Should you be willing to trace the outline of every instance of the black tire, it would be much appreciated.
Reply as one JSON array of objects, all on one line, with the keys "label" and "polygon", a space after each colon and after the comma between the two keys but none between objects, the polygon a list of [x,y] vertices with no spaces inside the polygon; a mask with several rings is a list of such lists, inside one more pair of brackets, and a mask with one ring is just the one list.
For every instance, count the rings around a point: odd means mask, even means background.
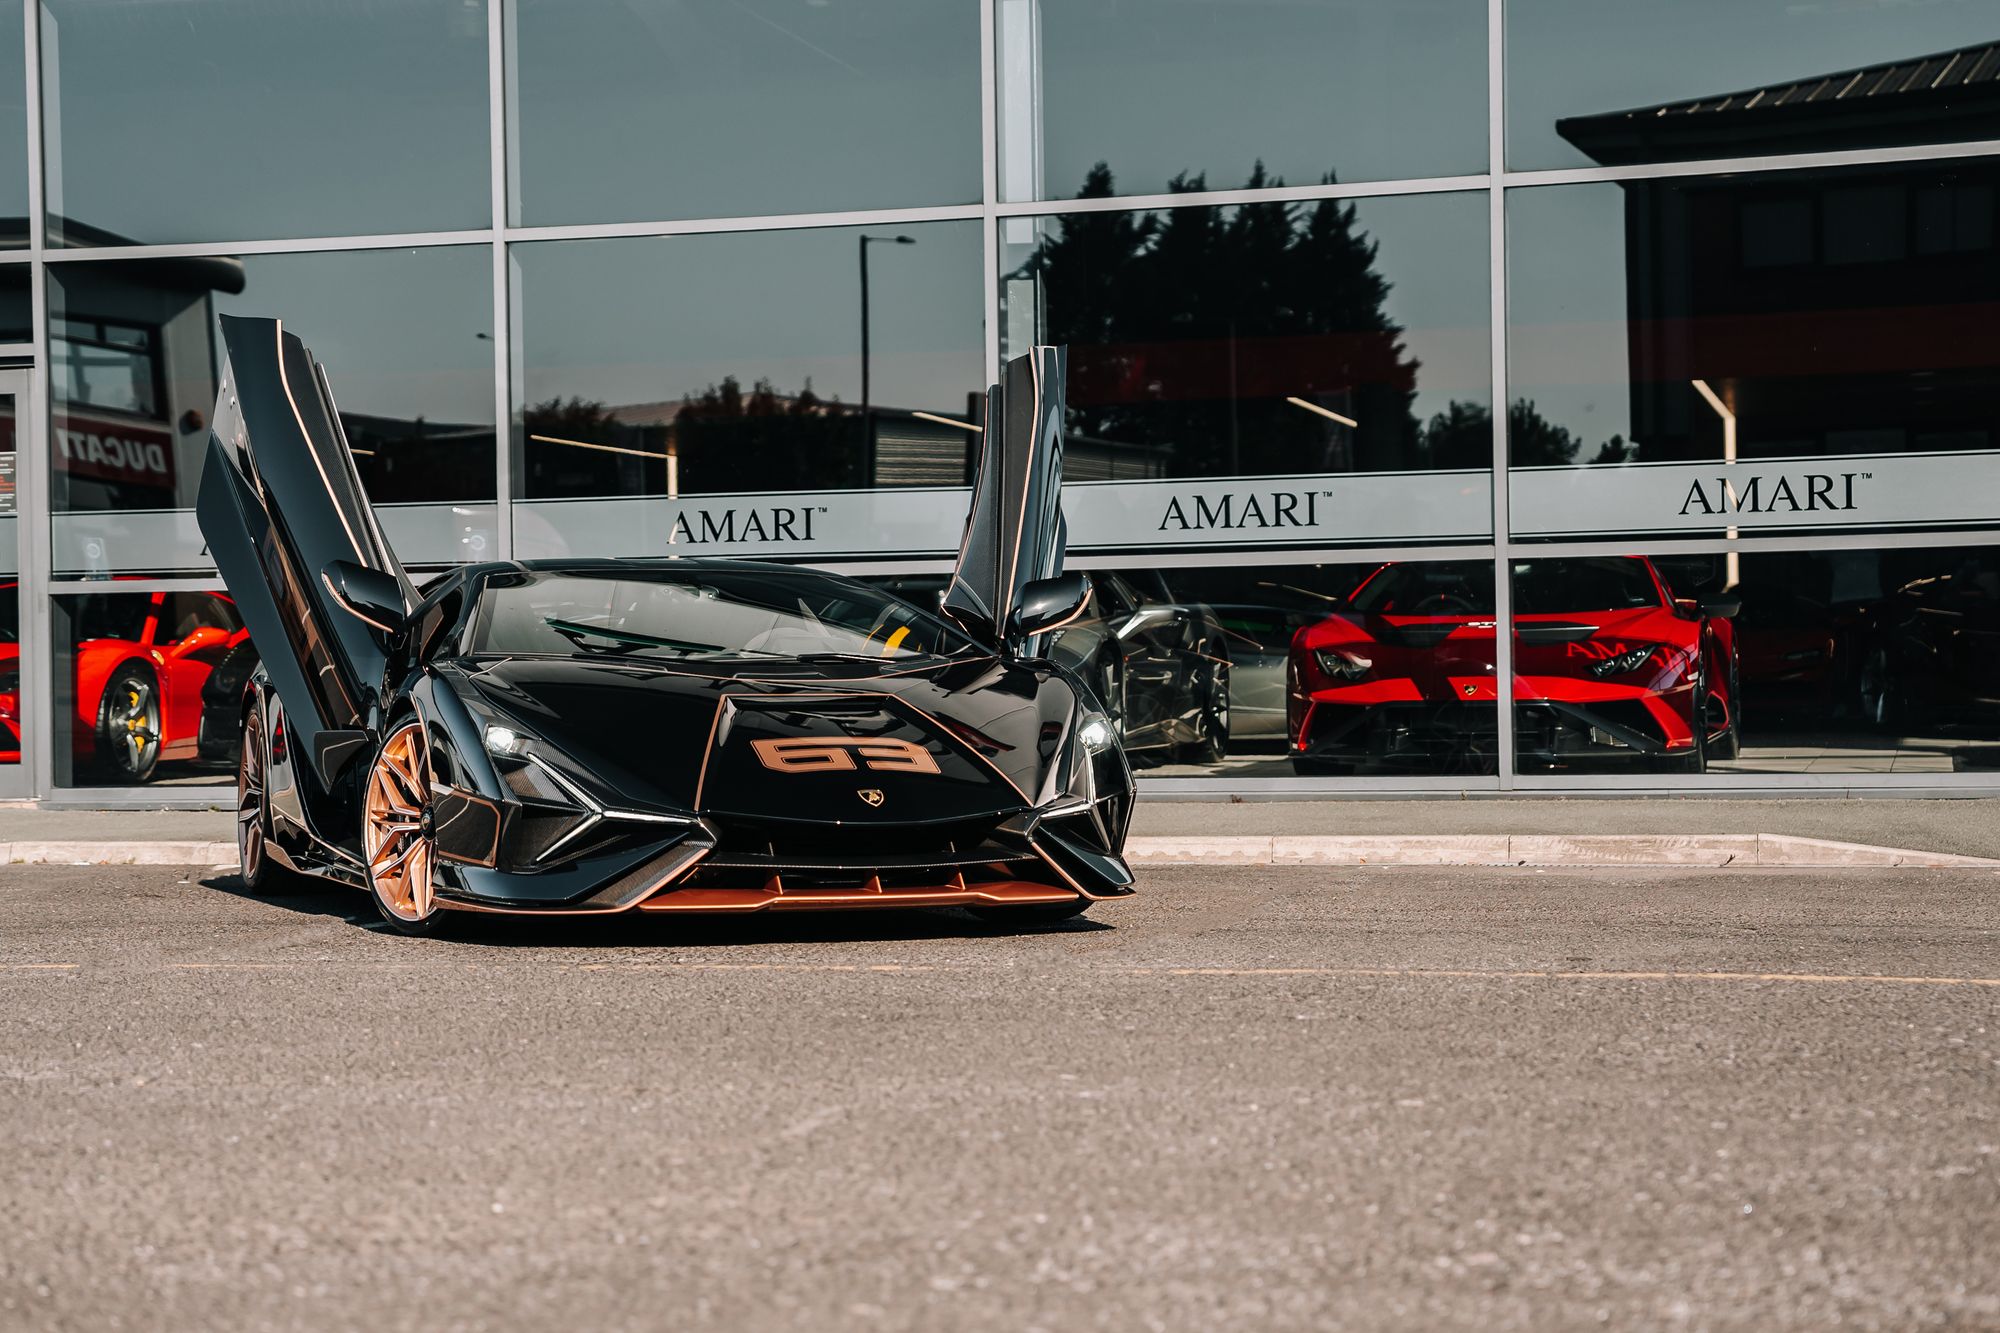
[{"label": "black tire", "polygon": [[1179,748],[1178,762],[1191,764],[1214,764],[1226,759],[1228,750],[1230,667],[1228,663],[1217,661],[1207,673],[1207,696],[1197,714],[1198,733],[1195,740]]},{"label": "black tire", "polygon": [[272,828],[268,800],[268,750],[264,739],[265,725],[261,707],[254,705],[244,713],[237,773],[237,842],[239,853],[239,873],[246,889],[255,896],[269,896],[299,891],[307,885],[304,877],[273,861],[270,850]]},{"label": "black tire", "polygon": [[1054,924],[1081,916],[1088,911],[1093,904],[1091,900],[1079,899],[1073,902],[1008,905],[971,905],[964,909],[982,922],[1013,927]]},{"label": "black tire", "polygon": [[221,659],[211,672],[201,691],[202,704],[198,732],[198,755],[203,761],[235,765],[238,760],[238,749],[243,733],[243,721],[248,683],[260,660],[254,646],[246,639]]},{"label": "black tire", "polygon": [[1739,667],[1733,653],[1726,667],[1726,702],[1722,705],[1725,710],[1726,724],[1721,731],[1708,739],[1704,756],[1706,761],[1730,761],[1741,757],[1741,695]]},{"label": "black tire", "polygon": [[1856,683],[1856,693],[1861,717],[1864,723],[1883,729],[1892,729],[1904,724],[1908,711],[1905,687],[1896,674],[1894,661],[1886,644],[1879,643],[1870,647],[1863,659]]},{"label": "black tire", "polygon": [[102,777],[114,783],[137,784],[150,780],[158,767],[164,713],[158,678],[151,665],[133,658],[117,667],[108,678],[100,699],[96,728],[96,765]]},{"label": "black tire", "polygon": [[1726,728],[1709,745],[1706,758],[1726,761],[1740,758],[1742,750],[1740,719],[1732,706]]}]

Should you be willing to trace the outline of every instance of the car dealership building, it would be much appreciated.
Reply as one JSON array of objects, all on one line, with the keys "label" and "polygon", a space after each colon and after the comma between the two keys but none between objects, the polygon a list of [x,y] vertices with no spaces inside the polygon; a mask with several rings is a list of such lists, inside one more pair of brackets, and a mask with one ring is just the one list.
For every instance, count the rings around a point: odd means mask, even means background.
[{"label": "car dealership building", "polygon": [[1798,5],[1786,0],[408,0],[28,0],[0,41],[0,799],[125,806],[224,800],[231,691],[248,657],[192,516],[219,374],[218,314],[278,315],[322,357],[364,480],[394,549],[411,568],[554,555],[728,554],[838,566],[926,597],[958,548],[985,389],[1003,360],[1041,342],[1070,347],[1065,496],[1072,566],[1094,573],[1093,643],[1120,645],[1099,679],[1155,793],[1989,790],[2000,787],[2000,20],[1993,0]]}]

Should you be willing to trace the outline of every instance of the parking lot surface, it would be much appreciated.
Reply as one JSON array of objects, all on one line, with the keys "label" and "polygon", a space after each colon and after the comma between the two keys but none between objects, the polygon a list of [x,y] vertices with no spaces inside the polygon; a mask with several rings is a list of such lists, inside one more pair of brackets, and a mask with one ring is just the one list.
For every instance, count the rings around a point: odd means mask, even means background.
[{"label": "parking lot surface", "polygon": [[199,872],[0,867],[1,1326],[45,1328],[1053,1328],[1686,1326],[1710,1328],[2000,1326],[2000,877],[1985,871],[1155,870],[1140,896],[1049,931],[1006,934],[952,912],[717,921],[484,922],[462,939],[411,940],[379,933],[363,898],[332,892],[261,902]]}]

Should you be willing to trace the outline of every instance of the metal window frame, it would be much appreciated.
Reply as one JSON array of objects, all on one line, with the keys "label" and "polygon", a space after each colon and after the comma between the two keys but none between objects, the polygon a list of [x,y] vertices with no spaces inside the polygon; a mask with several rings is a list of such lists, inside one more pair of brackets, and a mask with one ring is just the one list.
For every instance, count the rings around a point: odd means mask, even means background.
[{"label": "metal window frame", "polygon": [[[1745,551],[1812,551],[2000,544],[2000,530],[1656,540],[1516,541],[1508,528],[1507,192],[1523,188],[2000,156],[2000,140],[1610,167],[1515,170],[1506,163],[1505,0],[1487,0],[1487,153],[1484,173],[1250,190],[1004,202],[1000,188],[997,0],[959,0],[979,7],[981,192],[976,204],[533,227],[513,225],[513,0],[486,0],[488,54],[489,218],[485,227],[429,232],[275,238],[91,249],[48,248],[40,0],[22,0],[29,184],[29,245],[0,253],[0,263],[31,266],[32,342],[0,346],[0,360],[32,358],[29,396],[16,446],[26,453],[23,529],[29,548],[22,570],[23,688],[30,726],[23,745],[33,796],[46,804],[125,808],[227,804],[219,788],[54,788],[50,597],[105,589],[103,582],[52,577],[48,466],[48,266],[150,258],[284,254],[479,245],[491,250],[498,550],[505,557],[513,550],[514,428],[518,349],[512,295],[511,246],[518,243],[973,221],[982,225],[983,345],[990,374],[998,374],[1001,346],[1000,223],[1007,218],[1485,191],[1488,203],[1494,525],[1491,540],[1386,548],[1327,548],[1079,557],[1077,567],[1116,568],[1352,563],[1375,559],[1490,559],[1495,562],[1497,608],[1504,619],[1511,610],[1505,570],[1512,556],[1623,554],[1638,546],[1657,554]],[[1560,793],[1566,795],[1859,793],[1970,797],[2000,790],[2000,778],[1973,775],[1711,774],[1683,778],[1516,775],[1511,727],[1501,726],[1498,774],[1488,778],[1153,778],[1141,783],[1149,795],[1244,798],[1343,795]],[[861,574],[939,572],[948,564],[938,559],[886,558],[828,563]],[[219,588],[213,576],[127,580],[121,592]],[[1511,709],[1512,673],[1498,672],[1496,708]]]}]

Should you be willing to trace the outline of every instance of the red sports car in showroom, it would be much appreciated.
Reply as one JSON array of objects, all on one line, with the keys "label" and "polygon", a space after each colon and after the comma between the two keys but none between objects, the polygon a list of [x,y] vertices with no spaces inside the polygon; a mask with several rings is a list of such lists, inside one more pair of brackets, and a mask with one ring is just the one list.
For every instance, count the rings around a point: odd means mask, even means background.
[{"label": "red sports car in showroom", "polygon": [[[1678,598],[1648,559],[1627,556],[1519,560],[1513,566],[1516,750],[1523,765],[1553,767],[1612,761],[1659,771],[1701,771],[1710,758],[1734,757],[1740,746],[1735,635],[1729,620],[1741,606],[1736,597]],[[1496,747],[1496,612],[1491,562],[1385,563],[1361,583],[1334,614],[1296,633],[1288,660],[1288,741],[1295,772],[1322,775],[1378,766],[1417,767],[1447,772],[1491,771]]]},{"label": "red sports car in showroom", "polygon": [[[229,597],[210,592],[103,593],[67,599],[75,666],[73,752],[79,766],[101,780],[138,783],[152,777],[159,761],[196,758],[200,745],[204,687],[217,666],[248,637]],[[0,763],[20,762],[20,650],[14,617],[3,617],[0,627]],[[0,599],[18,599],[17,585],[0,585]]]}]

